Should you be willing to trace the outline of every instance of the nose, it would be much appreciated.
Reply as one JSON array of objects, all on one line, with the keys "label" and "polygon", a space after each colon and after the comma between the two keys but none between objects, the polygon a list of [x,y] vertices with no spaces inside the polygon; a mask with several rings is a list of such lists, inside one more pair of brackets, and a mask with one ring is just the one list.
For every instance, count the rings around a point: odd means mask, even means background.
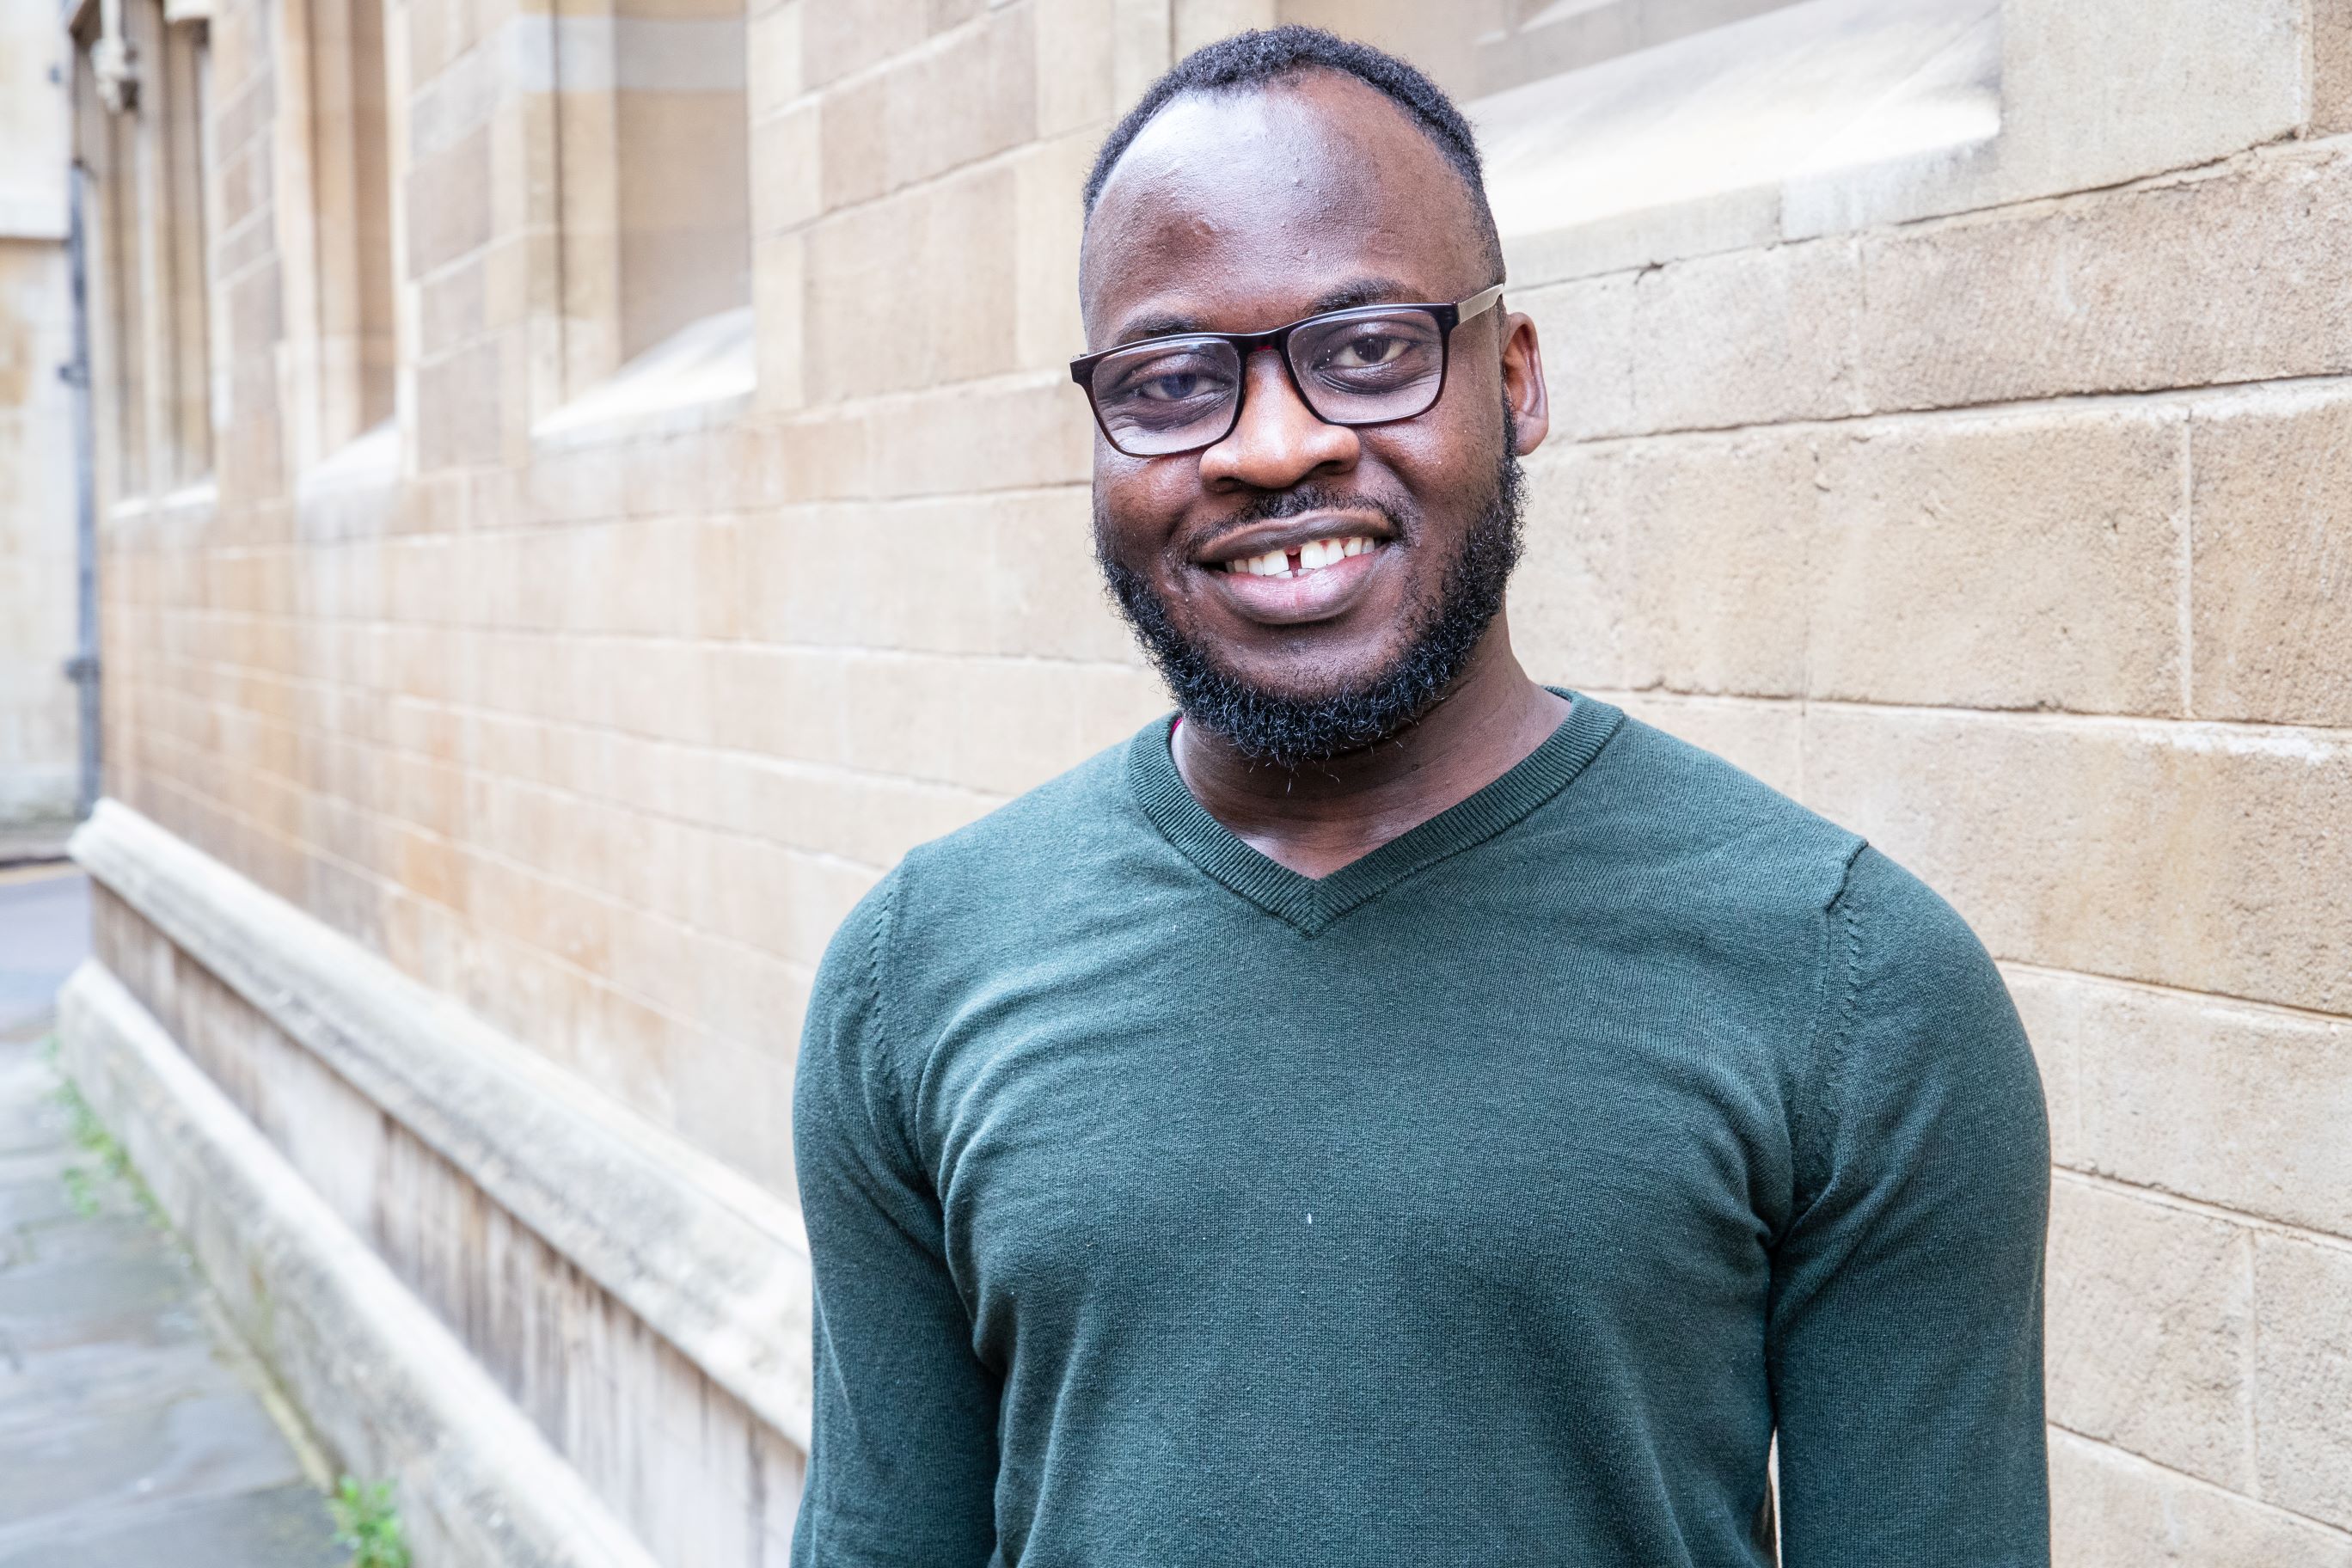
[{"label": "nose", "polygon": [[1202,451],[1200,474],[1202,485],[1214,488],[1238,487],[1271,490],[1286,489],[1317,474],[1343,472],[1352,468],[1360,451],[1356,431],[1320,420],[1300,397],[1278,353],[1270,348],[1253,353],[1244,369],[1243,404],[1234,427],[1222,441]]}]

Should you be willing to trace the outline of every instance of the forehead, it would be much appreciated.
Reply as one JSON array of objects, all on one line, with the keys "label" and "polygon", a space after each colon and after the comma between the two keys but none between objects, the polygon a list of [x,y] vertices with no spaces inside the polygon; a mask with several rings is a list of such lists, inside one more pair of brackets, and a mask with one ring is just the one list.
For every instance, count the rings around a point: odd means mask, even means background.
[{"label": "forehead", "polygon": [[1389,279],[1395,298],[1454,299],[1482,288],[1481,248],[1467,189],[1443,154],[1402,109],[1369,86],[1340,73],[1315,71],[1259,89],[1180,95],[1147,124],[1115,166],[1088,224],[1081,263],[1081,300],[1091,347],[1126,336],[1126,322],[1185,320],[1205,330],[1247,331],[1279,325],[1368,278]]}]

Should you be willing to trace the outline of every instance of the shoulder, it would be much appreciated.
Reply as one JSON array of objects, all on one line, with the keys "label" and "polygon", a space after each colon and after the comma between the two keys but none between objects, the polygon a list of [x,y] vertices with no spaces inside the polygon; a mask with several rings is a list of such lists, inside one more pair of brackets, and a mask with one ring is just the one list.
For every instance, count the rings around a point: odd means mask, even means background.
[{"label": "shoulder", "polygon": [[1807,808],[1727,761],[1627,715],[1553,815],[1559,829],[1572,833],[1649,895],[1729,933],[1754,921],[1785,931],[1790,921],[1817,934],[1864,843],[1860,836]]},{"label": "shoulder", "polygon": [[974,921],[1000,926],[1006,910],[1048,903],[1097,875],[1106,864],[1131,849],[1139,817],[1129,784],[1129,754],[1138,738],[1130,736],[950,834],[913,847],[894,872],[903,921],[931,930]]},{"label": "shoulder", "polygon": [[1024,945],[1048,930],[1099,917],[1104,889],[1133,887],[1139,861],[1166,847],[1141,816],[1129,781],[1129,752],[1156,732],[1150,726],[956,830],[910,849],[843,922],[827,949],[824,970],[849,973],[853,953],[870,953],[871,984],[890,994],[920,980],[985,971],[1018,961]]},{"label": "shoulder", "polygon": [[1874,847],[1864,847],[1854,858],[1832,909],[1834,967],[1841,996],[1840,1037],[1847,1071],[1868,1074],[1875,1065],[1914,1073],[1936,1064],[1986,1071],[2030,1066],[2030,1049],[1994,959],[1965,920],[1927,884]]}]

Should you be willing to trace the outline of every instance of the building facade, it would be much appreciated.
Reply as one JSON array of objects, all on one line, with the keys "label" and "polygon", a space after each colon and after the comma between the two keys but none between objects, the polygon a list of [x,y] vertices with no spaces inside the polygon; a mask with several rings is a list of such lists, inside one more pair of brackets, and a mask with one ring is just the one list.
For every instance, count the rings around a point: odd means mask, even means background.
[{"label": "building facade", "polygon": [[59,373],[69,363],[68,47],[49,0],[0,0],[0,861],[12,843],[61,841],[79,809],[80,734],[76,689],[65,668],[79,648],[71,388]]},{"label": "building facade", "polygon": [[2049,1339],[2057,1555],[2070,1568],[2352,1564],[2352,6],[2347,0],[1486,0],[1460,7],[1294,0],[89,0],[67,7],[73,146],[87,167],[108,796],[75,840],[99,887],[99,957],[66,995],[66,1054],[321,1442],[347,1469],[396,1479],[421,1563],[781,1563],[808,1436],[806,1259],[793,1200],[788,1110],[799,1013],[832,926],[896,857],[1129,733],[1165,700],[1099,595],[1088,542],[1090,423],[1073,387],[1079,183],[1116,115],[1184,49],[1244,25],[1316,21],[1404,51],[1466,100],[1486,142],[1517,307],[1540,323],[1553,395],[1513,623],[1531,670],[1626,706],[1863,832],[1949,895],[2002,962],[2042,1058],[2055,1140]]}]

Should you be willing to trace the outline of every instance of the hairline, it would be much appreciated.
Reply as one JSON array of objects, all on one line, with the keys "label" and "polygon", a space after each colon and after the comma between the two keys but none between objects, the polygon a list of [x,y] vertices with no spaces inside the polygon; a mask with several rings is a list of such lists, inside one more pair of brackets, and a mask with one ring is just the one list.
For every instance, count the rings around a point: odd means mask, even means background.
[{"label": "hairline", "polygon": [[[1319,74],[1353,83],[1368,91],[1409,125],[1438,158],[1466,200],[1473,242],[1499,274],[1503,262],[1501,241],[1481,177],[1464,172],[1454,150],[1417,110],[1377,82],[1344,66],[1316,59],[1304,59],[1266,76],[1240,81],[1185,84],[1171,92],[1133,128],[1115,156],[1090,174],[1082,196],[1082,247],[1105,191],[1134,146],[1170,107],[1188,97],[1233,97],[1279,90],[1295,91],[1308,78]],[[1474,145],[1470,153],[1475,169],[1478,158]]]}]

